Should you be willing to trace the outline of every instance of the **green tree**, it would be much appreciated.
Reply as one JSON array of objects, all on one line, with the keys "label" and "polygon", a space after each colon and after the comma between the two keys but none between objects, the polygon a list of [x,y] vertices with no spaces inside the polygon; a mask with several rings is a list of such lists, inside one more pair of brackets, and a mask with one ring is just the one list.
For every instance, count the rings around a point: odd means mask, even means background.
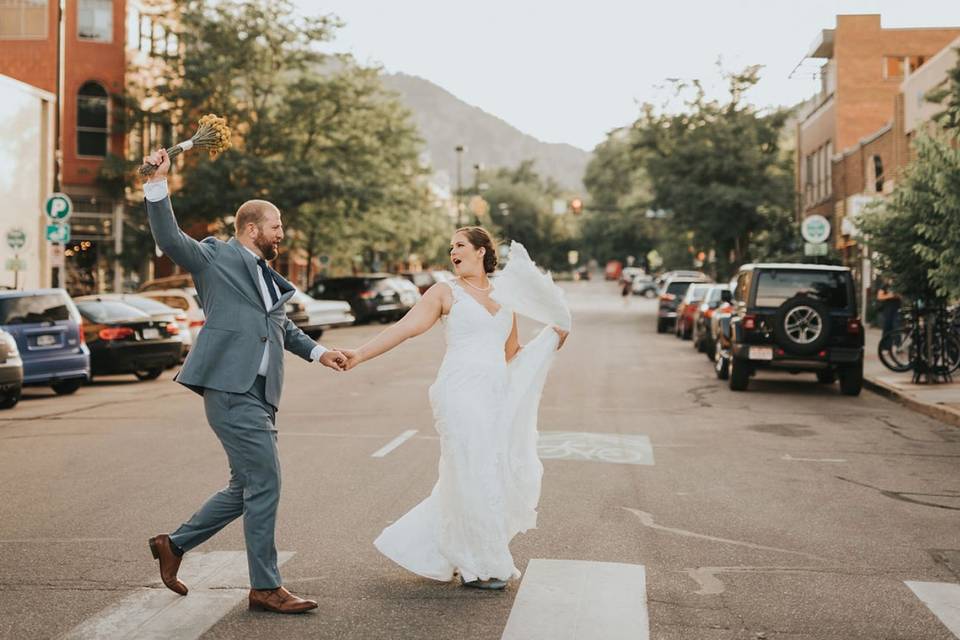
[{"label": "green tree", "polygon": [[186,157],[177,205],[185,220],[228,221],[241,203],[250,198],[263,198],[274,202],[283,212],[291,246],[303,249],[308,257],[328,255],[332,269],[363,269],[405,261],[411,252],[435,252],[439,236],[446,245],[450,223],[431,198],[419,157],[422,143],[405,107],[381,85],[379,69],[360,66],[348,56],[325,55],[316,44],[332,39],[340,23],[335,17],[299,17],[291,0],[181,2],[178,35],[184,52],[177,64],[167,66],[167,76],[153,88],[150,103],[160,105],[148,117],[173,123],[185,137],[200,114],[211,112],[225,116],[235,133],[235,146],[213,162],[202,161],[194,154]]},{"label": "green tree", "polygon": [[693,95],[680,113],[660,113],[650,104],[645,105],[633,129],[633,145],[644,153],[644,166],[653,186],[653,206],[670,211],[674,223],[691,233],[690,242],[696,252],[715,250],[717,272],[725,274],[752,257],[752,242],[757,233],[777,223],[793,207],[792,167],[789,157],[780,151],[780,134],[789,113],[785,110],[762,113],[744,101],[744,93],[759,81],[759,66],[728,75],[729,97],[723,102],[707,99],[699,81],[692,82]]}]

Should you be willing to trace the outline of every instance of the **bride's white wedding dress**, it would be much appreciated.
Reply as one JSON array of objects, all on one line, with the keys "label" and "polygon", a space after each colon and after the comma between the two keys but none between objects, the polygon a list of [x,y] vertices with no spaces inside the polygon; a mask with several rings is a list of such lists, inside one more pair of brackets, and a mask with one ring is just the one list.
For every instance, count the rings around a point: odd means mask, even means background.
[{"label": "bride's white wedding dress", "polygon": [[455,282],[450,283],[454,302],[444,321],[447,349],[436,380],[428,393],[441,443],[439,478],[430,495],[380,534],[373,544],[387,557],[412,572],[434,580],[449,581],[457,570],[465,581],[519,577],[508,547],[513,536],[535,526],[543,470],[536,451],[538,406],[543,386],[558,343],[557,334],[548,326],[507,365],[503,348],[512,328],[513,312],[569,330],[570,316],[561,292],[547,275],[540,274],[521,245],[513,243],[507,268],[494,281],[493,298],[502,306],[496,314],[490,312]]}]

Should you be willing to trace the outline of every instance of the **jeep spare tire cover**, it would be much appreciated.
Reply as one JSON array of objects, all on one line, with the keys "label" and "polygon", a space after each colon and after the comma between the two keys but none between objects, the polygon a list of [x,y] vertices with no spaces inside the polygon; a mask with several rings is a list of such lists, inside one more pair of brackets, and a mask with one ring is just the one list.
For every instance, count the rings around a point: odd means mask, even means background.
[{"label": "jeep spare tire cover", "polygon": [[774,317],[773,333],[776,341],[785,351],[803,355],[812,354],[822,349],[828,342],[830,330],[830,321],[828,309],[821,301],[807,297],[794,297],[781,304]]}]

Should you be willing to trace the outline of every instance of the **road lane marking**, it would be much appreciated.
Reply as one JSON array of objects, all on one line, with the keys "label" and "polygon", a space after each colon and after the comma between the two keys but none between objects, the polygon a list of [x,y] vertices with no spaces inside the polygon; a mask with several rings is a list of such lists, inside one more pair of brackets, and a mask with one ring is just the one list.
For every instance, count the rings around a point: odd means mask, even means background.
[{"label": "road lane marking", "polygon": [[948,629],[957,637],[960,638],[960,584],[910,581],[905,581],[905,583],[939,620]]},{"label": "road lane marking", "polygon": [[[248,596],[248,573],[246,552],[215,551],[206,553],[187,553],[178,576],[189,588],[189,596],[183,597],[170,591],[158,581],[156,587],[138,589],[134,593],[83,622],[63,636],[63,640],[95,640],[121,638],[128,640],[158,640],[172,638],[191,640],[197,639]],[[294,552],[278,552],[278,565],[282,565],[293,556]]]},{"label": "road lane marking", "polygon": [[627,507],[621,507],[627,511],[633,513],[643,525],[649,528],[685,537],[689,537],[727,544],[745,547],[757,550],[762,550],[801,556],[821,561],[826,560],[819,556],[803,552],[761,545],[743,541],[721,538],[656,524],[651,514],[644,511]]},{"label": "road lane marking", "polygon": [[371,457],[382,458],[411,438],[419,431],[415,430],[407,430],[395,438],[371,455]]},{"label": "road lane marking", "polygon": [[699,585],[699,589],[693,593],[700,595],[717,595],[725,592],[725,587],[718,575],[725,573],[779,574],[800,575],[808,573],[821,574],[823,570],[818,568],[790,567],[766,567],[732,566],[730,567],[705,567],[689,568],[684,570],[687,575]]},{"label": "road lane marking", "polygon": [[649,623],[646,598],[645,566],[630,564],[565,560],[532,559],[528,564],[501,640],[593,640],[597,638],[608,640],[644,640],[649,638]]},{"label": "road lane marking", "polygon": [[632,434],[606,434],[600,433],[540,431],[538,442],[538,455],[542,459],[593,461],[619,464],[654,465],[653,449],[648,436]]},{"label": "road lane marking", "polygon": [[782,460],[791,461],[823,462],[828,463],[844,463],[848,461],[845,459],[835,459],[825,458],[821,459],[811,458],[793,458],[790,454],[786,454],[781,457]]}]

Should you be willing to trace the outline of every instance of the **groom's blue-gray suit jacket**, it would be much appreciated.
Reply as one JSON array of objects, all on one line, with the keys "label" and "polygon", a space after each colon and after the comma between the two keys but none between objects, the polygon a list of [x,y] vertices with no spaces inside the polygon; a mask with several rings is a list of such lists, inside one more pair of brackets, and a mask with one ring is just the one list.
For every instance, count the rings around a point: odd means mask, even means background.
[{"label": "groom's blue-gray suit jacket", "polygon": [[264,344],[269,350],[269,368],[266,378],[266,400],[276,409],[279,405],[284,373],[284,348],[308,361],[316,343],[295,326],[285,313],[285,304],[294,293],[294,286],[272,271],[281,294],[277,303],[266,310],[259,286],[259,271],[256,258],[233,237],[227,243],[210,236],[199,242],[182,232],[176,222],[169,197],[156,202],[145,200],[150,226],[157,246],[177,264],[191,273],[205,316],[205,323],[182,368],[174,379],[200,394],[207,388],[234,393],[244,393],[253,386],[262,359]]}]

